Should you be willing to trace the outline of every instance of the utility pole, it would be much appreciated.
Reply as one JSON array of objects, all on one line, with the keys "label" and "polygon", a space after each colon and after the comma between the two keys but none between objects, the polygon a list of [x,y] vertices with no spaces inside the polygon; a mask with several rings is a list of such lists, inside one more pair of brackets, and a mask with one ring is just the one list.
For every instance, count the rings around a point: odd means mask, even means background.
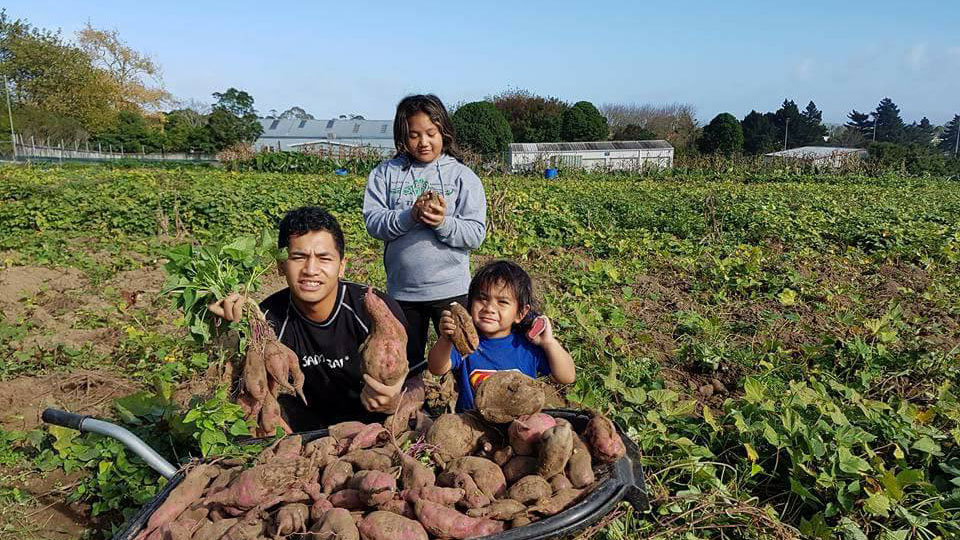
[{"label": "utility pole", "polygon": [[878,130],[879,122],[879,115],[877,115],[874,120],[873,124],[873,129],[872,138],[874,143],[876,142],[877,130]]},{"label": "utility pole", "polygon": [[13,154],[13,160],[17,162],[17,155],[15,134],[12,113],[10,95],[7,77],[4,74],[4,85],[6,93],[6,100],[8,111],[8,116],[10,124],[11,142]]},{"label": "utility pole", "polygon": [[956,131],[955,152],[955,158],[958,154],[958,151],[960,151],[960,114],[955,119],[954,123]]},{"label": "utility pole", "polygon": [[787,149],[788,134],[789,126],[789,122],[790,118],[786,118],[785,129],[785,133],[783,150],[786,151]]}]

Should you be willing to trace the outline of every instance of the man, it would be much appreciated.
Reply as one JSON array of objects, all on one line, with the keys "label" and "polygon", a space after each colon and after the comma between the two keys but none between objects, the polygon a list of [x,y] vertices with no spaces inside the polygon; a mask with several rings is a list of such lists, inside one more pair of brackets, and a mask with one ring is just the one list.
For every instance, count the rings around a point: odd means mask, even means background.
[{"label": "man", "polygon": [[[279,224],[278,247],[287,249],[287,259],[279,264],[279,272],[285,276],[288,287],[268,297],[259,305],[281,342],[298,355],[305,378],[304,390],[307,406],[297,396],[281,395],[279,401],[285,418],[295,431],[307,431],[345,420],[376,421],[378,413],[394,412],[404,381],[388,387],[361,372],[362,361],[358,349],[371,330],[371,319],[362,305],[367,286],[343,280],[346,263],[343,233],[335,217],[320,207],[303,207],[288,212]],[[241,320],[244,298],[235,293],[208,307],[211,312],[230,321]],[[396,301],[378,292],[401,323],[407,323]]]}]

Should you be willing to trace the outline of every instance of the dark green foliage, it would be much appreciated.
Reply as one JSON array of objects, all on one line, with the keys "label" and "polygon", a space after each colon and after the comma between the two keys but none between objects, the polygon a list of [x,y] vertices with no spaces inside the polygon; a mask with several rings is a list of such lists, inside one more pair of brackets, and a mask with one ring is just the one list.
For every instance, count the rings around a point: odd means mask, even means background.
[{"label": "dark green foliage", "polygon": [[563,114],[569,107],[566,103],[556,98],[541,97],[524,90],[509,90],[493,97],[492,102],[504,116],[510,126],[513,136],[513,142],[557,142],[561,140],[561,133]]},{"label": "dark green foliage", "polygon": [[704,128],[698,144],[701,151],[707,153],[719,153],[730,155],[742,151],[744,143],[744,134],[740,122],[732,115],[728,113],[720,113]]},{"label": "dark green foliage", "polygon": [[868,138],[872,137],[873,122],[870,119],[870,113],[862,113],[854,109],[847,116],[849,120],[845,125],[845,126],[858,132],[865,138]]},{"label": "dark green foliage", "polygon": [[911,144],[881,143],[871,143],[868,148],[871,162],[885,169],[899,170],[914,175],[928,174],[933,175],[960,175],[960,160],[952,157],[948,157],[942,152],[928,144]]},{"label": "dark green foliage", "polygon": [[900,110],[890,98],[885,98],[881,100],[876,109],[872,114],[876,133],[875,142],[905,142],[905,126],[900,114]]},{"label": "dark green foliage", "polygon": [[139,113],[132,111],[122,111],[117,116],[114,124],[96,137],[93,142],[100,144],[102,148],[111,148],[118,153],[122,147],[124,152],[133,153],[145,153],[160,152],[163,142],[161,134],[148,126],[144,117]]},{"label": "dark green foliage", "polygon": [[607,120],[592,103],[585,101],[579,101],[563,113],[563,121],[561,131],[561,139],[566,142],[591,141],[597,141],[606,140],[609,133]]},{"label": "dark green foliage", "polygon": [[466,104],[458,108],[451,118],[455,129],[458,144],[470,149],[486,157],[491,157],[502,155],[513,140],[511,129],[505,117],[490,101],[479,101]]},{"label": "dark green foliage", "polygon": [[747,154],[762,154],[779,150],[777,146],[778,137],[776,128],[773,121],[773,113],[762,114],[754,110],[745,116],[741,124],[743,135],[743,151]]},{"label": "dark green foliage", "polygon": [[650,140],[654,140],[658,138],[656,134],[651,131],[636,124],[629,124],[615,131],[612,140],[629,141]]},{"label": "dark green foliage", "polygon": [[925,145],[927,146],[932,145],[935,128],[930,122],[928,118],[924,117],[918,122],[914,122],[904,127],[904,142],[911,144]]},{"label": "dark green foliage", "polygon": [[955,115],[952,121],[947,124],[941,136],[941,140],[939,145],[939,149],[956,157],[958,153],[958,133],[960,133],[960,115]]}]

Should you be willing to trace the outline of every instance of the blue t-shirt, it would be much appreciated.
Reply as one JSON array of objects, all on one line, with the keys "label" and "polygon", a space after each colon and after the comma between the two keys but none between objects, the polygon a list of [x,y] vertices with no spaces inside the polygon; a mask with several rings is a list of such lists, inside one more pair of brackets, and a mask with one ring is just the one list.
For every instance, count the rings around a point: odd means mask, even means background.
[{"label": "blue t-shirt", "polygon": [[474,393],[484,379],[494,372],[508,370],[519,371],[533,378],[550,374],[550,367],[542,348],[532,343],[522,334],[513,333],[501,338],[487,338],[480,335],[479,344],[475,352],[463,358],[454,347],[451,352],[451,368],[456,375],[459,385],[459,394],[456,410],[460,412],[475,409]]}]

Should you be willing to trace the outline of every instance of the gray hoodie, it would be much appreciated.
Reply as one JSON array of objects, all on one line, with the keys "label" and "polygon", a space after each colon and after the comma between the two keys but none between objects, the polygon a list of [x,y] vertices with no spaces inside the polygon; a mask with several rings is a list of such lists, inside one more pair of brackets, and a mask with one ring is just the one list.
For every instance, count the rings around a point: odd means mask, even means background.
[{"label": "gray hoodie", "polygon": [[[486,200],[483,185],[475,173],[452,157],[444,154],[432,163],[424,164],[405,157],[398,157],[380,164],[369,176],[364,198],[363,212],[366,228],[370,235],[385,242],[384,261],[387,277],[387,294],[399,301],[432,301],[466,294],[470,282],[469,251],[480,246],[486,234]],[[445,221],[435,229],[415,221],[411,213],[414,202],[424,190],[434,190],[443,195],[446,202]]]}]

